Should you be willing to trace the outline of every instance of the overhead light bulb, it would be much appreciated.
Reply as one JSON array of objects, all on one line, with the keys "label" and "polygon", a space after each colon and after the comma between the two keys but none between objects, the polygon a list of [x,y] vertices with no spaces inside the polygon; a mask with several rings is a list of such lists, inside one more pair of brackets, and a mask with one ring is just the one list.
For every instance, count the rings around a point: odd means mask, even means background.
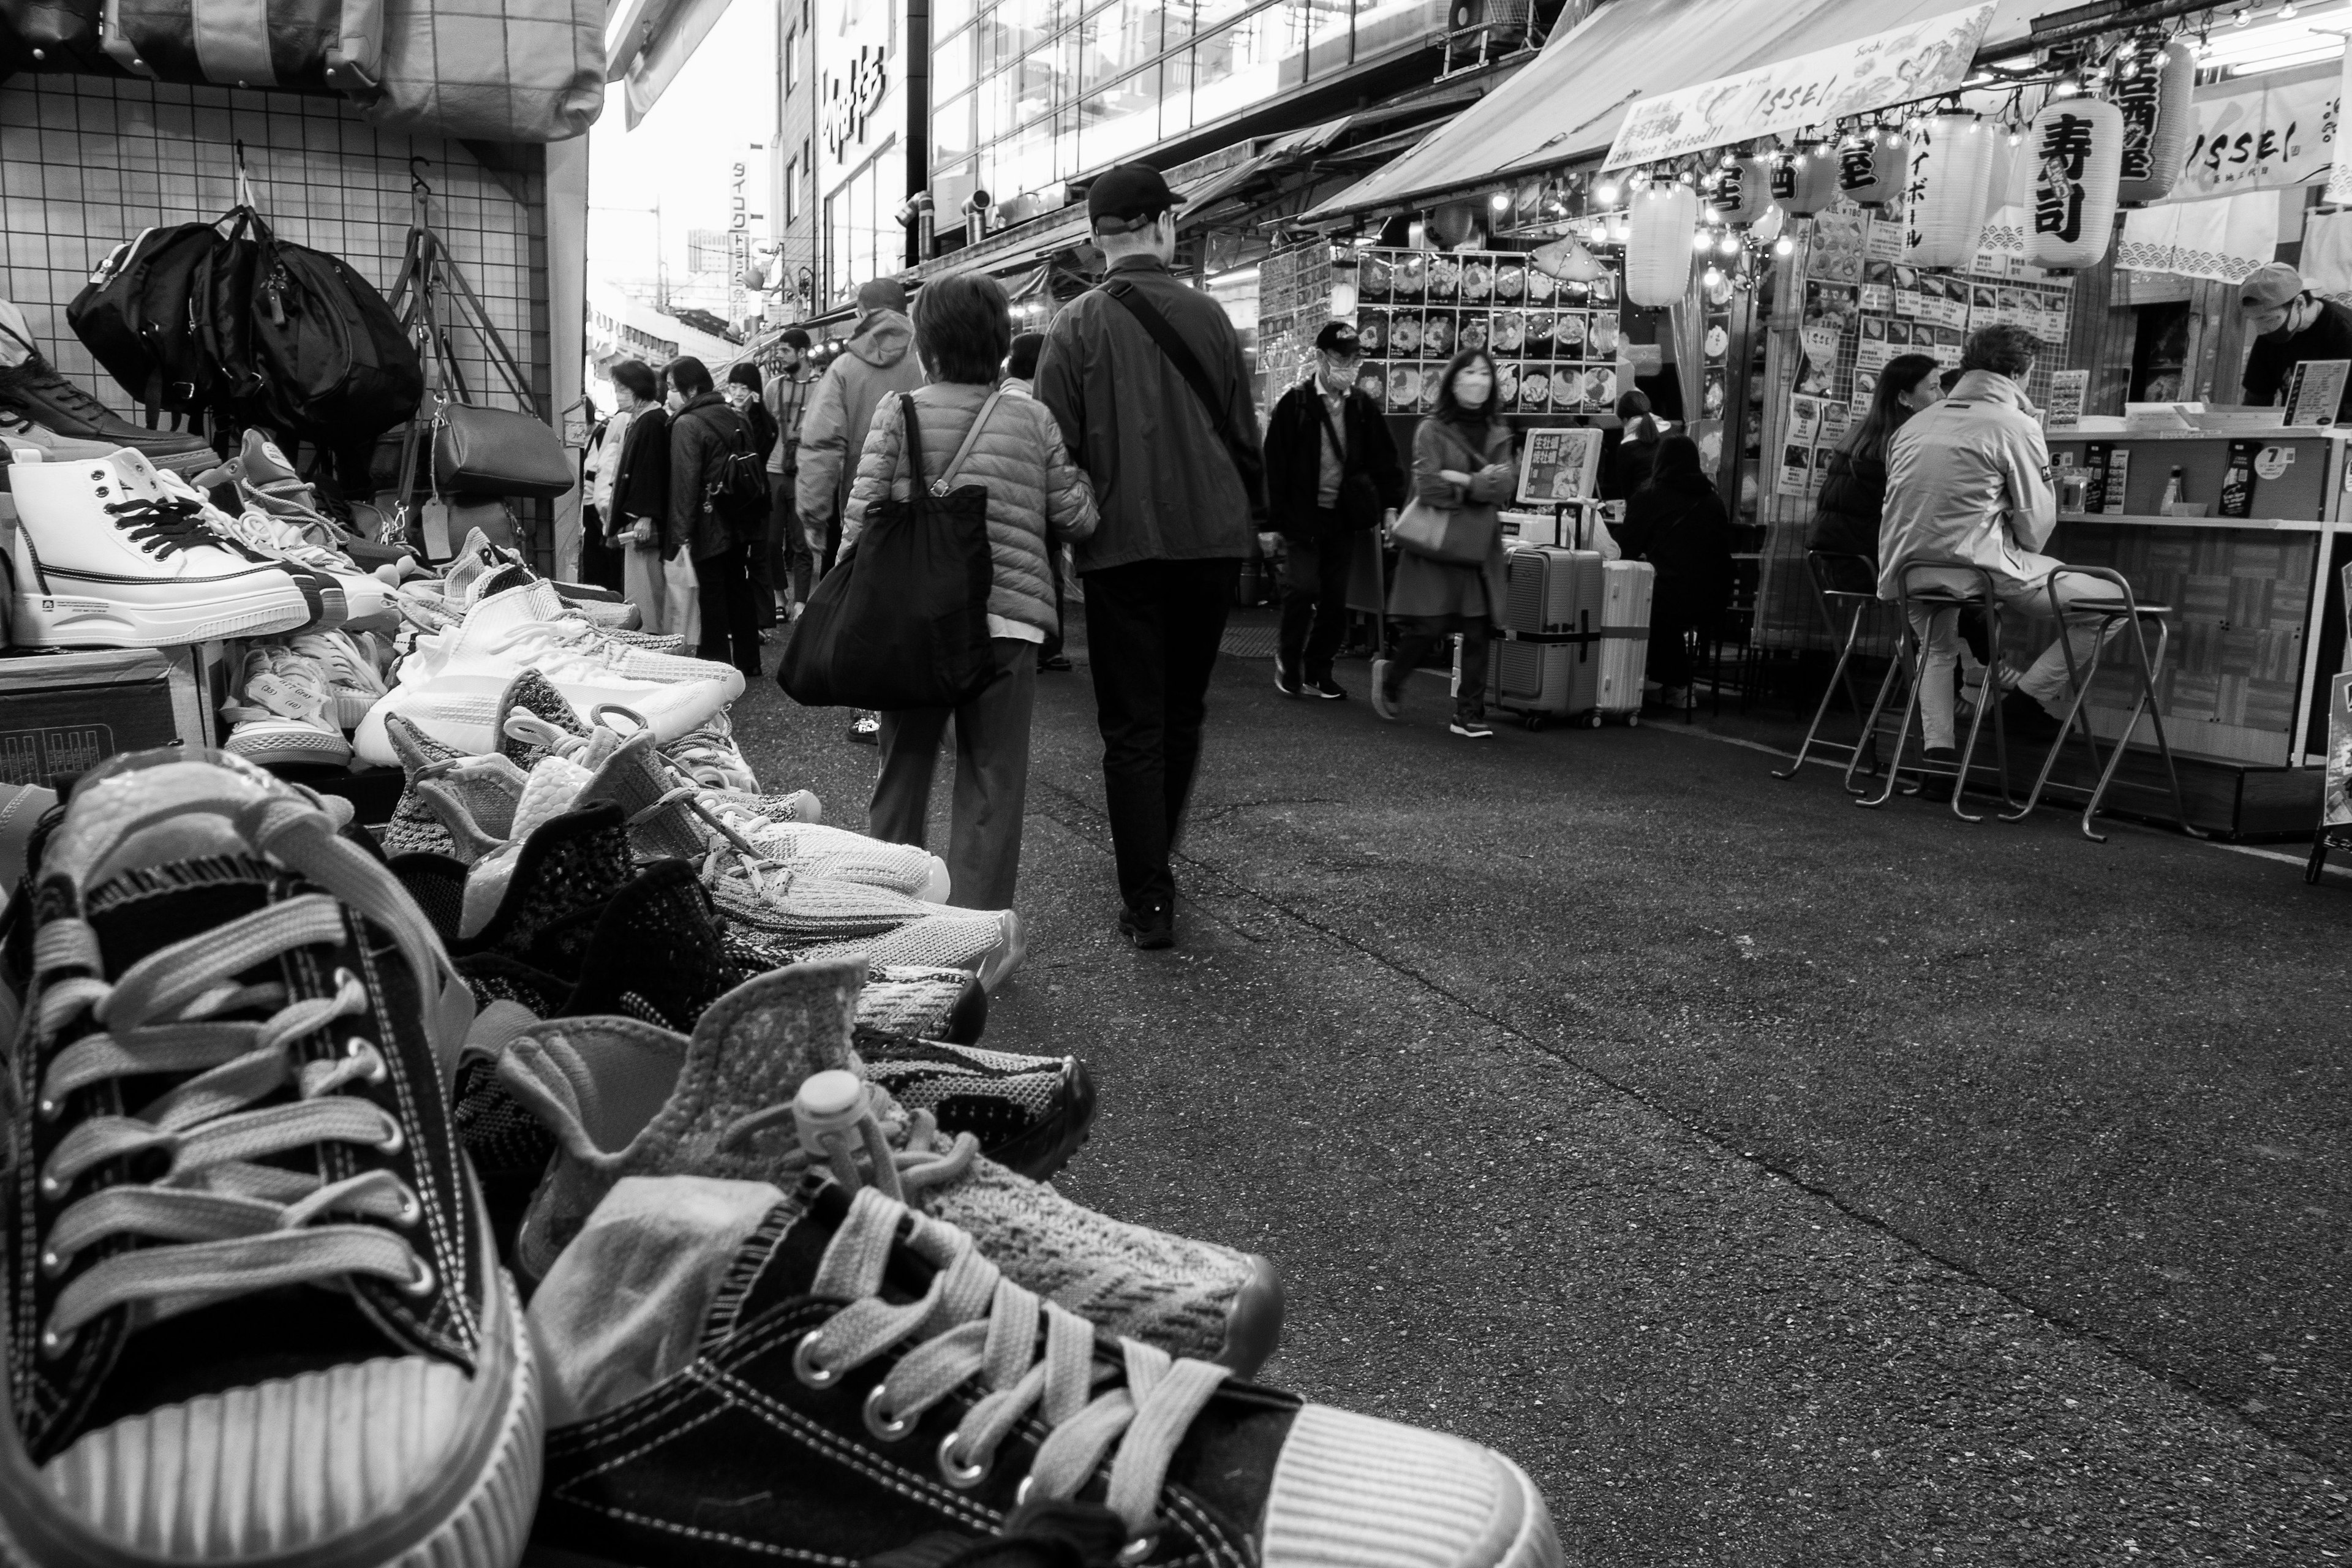
[{"label": "overhead light bulb", "polygon": [[1724,275],[1717,267],[1709,266],[1702,276],[1702,281],[1705,286],[1711,289],[1720,286],[1724,279]]},{"label": "overhead light bulb", "polygon": [[1717,247],[1721,254],[1727,257],[1738,256],[1741,248],[1741,241],[1735,236],[1727,232],[1722,238]]},{"label": "overhead light bulb", "polygon": [[1792,255],[1795,248],[1795,242],[1790,236],[1784,234],[1774,241],[1773,249],[1777,256],[1785,257]]},{"label": "overhead light bulb", "polygon": [[1706,252],[1713,247],[1713,237],[1709,230],[1702,228],[1695,231],[1694,237],[1694,250],[1699,252]]},{"label": "overhead light bulb", "polygon": [[2053,97],[2066,97],[2074,95],[2077,90],[2077,84],[2070,79],[2061,79],[2053,84]]},{"label": "overhead light bulb", "polygon": [[1605,207],[1613,205],[1618,202],[1621,193],[1617,184],[1612,182],[1601,184],[1596,187],[1593,194],[1598,204]]},{"label": "overhead light bulb", "polygon": [[1490,197],[1490,206],[1496,213],[1507,212],[1511,205],[1511,198],[1507,193],[1498,191]]},{"label": "overhead light bulb", "polygon": [[1622,220],[1609,225],[1607,231],[1607,237],[1612,243],[1622,244],[1626,243],[1630,238],[1630,225]]},{"label": "overhead light bulb", "polygon": [[2008,134],[2008,144],[2012,147],[2020,145],[2022,141],[2022,135],[2019,130],[2012,128]]}]

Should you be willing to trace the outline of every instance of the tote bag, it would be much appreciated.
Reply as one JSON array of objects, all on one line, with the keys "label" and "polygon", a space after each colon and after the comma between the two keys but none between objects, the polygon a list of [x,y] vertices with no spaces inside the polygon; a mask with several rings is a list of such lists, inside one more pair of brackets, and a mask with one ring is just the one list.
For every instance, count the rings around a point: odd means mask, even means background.
[{"label": "tote bag", "polygon": [[960,449],[936,483],[924,482],[920,426],[912,396],[903,396],[903,451],[911,469],[910,494],[903,502],[886,495],[870,505],[865,530],[816,587],[787,642],[776,678],[785,692],[803,706],[842,706],[889,710],[956,706],[976,695],[992,671],[986,608],[993,580],[993,563],[986,529],[986,486],[950,487],[996,404],[998,393],[981,410]]},{"label": "tote bag", "polygon": [[1499,530],[1499,520],[1494,507],[1468,504],[1451,510],[1435,508],[1414,497],[1394,524],[1393,536],[1400,548],[1411,553],[1450,564],[1477,564],[1484,562]]}]

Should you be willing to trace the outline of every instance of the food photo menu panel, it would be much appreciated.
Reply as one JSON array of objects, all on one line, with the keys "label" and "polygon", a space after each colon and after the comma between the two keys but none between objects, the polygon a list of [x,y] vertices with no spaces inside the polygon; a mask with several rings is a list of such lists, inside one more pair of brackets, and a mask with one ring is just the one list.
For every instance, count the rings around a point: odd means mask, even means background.
[{"label": "food photo menu panel", "polygon": [[1463,349],[1484,349],[1496,361],[1500,406],[1520,414],[1598,412],[1612,407],[1618,395],[1619,284],[1612,270],[1589,284],[1561,282],[1532,266],[1522,253],[1375,249],[1364,253],[1360,268],[1358,331],[1365,359],[1360,386],[1393,414],[1433,411],[1444,365]]}]

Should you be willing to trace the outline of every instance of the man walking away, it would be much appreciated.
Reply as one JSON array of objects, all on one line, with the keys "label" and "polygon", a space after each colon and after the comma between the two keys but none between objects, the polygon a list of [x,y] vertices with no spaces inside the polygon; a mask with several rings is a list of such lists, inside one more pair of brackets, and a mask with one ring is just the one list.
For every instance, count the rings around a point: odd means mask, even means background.
[{"label": "man walking away", "polygon": [[[820,555],[820,574],[831,571],[839,550],[841,520],[876,410],[885,395],[910,392],[927,380],[913,349],[905,287],[895,279],[879,279],[861,285],[856,297],[860,317],[851,338],[810,394],[797,452],[799,471],[794,492],[809,547]],[[852,724],[847,738],[863,744],[877,744],[878,718],[862,712]]]},{"label": "man walking away", "polygon": [[1036,395],[1055,415],[1073,458],[1092,477],[1101,517],[1097,532],[1076,547],[1104,752],[1106,792],[1124,909],[1118,929],[1140,949],[1172,946],[1175,885],[1171,861],[1199,762],[1206,692],[1243,562],[1263,510],[1260,435],[1241,343],[1222,306],[1173,276],[1177,201],[1158,170],[1129,163],[1105,172],[1088,190],[1088,220],[1109,264],[1105,284],[1066,305],[1050,325],[1037,367]]},{"label": "man walking away", "polygon": [[1348,695],[1333,678],[1332,663],[1345,636],[1349,571],[1359,542],[1404,502],[1404,479],[1392,437],[1379,408],[1356,385],[1362,353],[1354,327],[1336,321],[1325,324],[1316,338],[1317,361],[1309,376],[1283,395],[1269,416],[1265,446],[1268,521],[1286,541],[1283,604],[1276,665],[1276,685],[1286,696],[1339,700]]},{"label": "man walking away", "polygon": [[666,540],[673,554],[681,550],[691,559],[698,593],[700,628],[699,657],[733,665],[750,679],[763,673],[747,558],[747,541],[757,536],[762,518],[756,503],[737,499],[734,482],[739,467],[758,477],[756,451],[748,424],[716,390],[708,369],[698,358],[681,357],[670,363],[668,374],[677,406],[670,422],[670,494]]},{"label": "man walking away", "polygon": [[788,328],[778,342],[778,367],[762,393],[762,401],[779,434],[767,463],[773,505],[768,540],[770,575],[775,592],[791,608],[781,613],[795,619],[812,588],[814,557],[800,524],[796,506],[797,449],[812,378],[805,365],[811,339],[802,328]]}]

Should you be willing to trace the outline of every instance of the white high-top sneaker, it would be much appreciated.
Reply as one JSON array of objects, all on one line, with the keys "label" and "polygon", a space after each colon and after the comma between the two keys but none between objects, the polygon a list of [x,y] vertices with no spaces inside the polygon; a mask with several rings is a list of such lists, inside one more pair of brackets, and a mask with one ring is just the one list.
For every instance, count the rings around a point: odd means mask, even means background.
[{"label": "white high-top sneaker", "polygon": [[124,447],[101,459],[10,463],[7,473],[20,522],[12,551],[11,639],[19,646],[161,647],[288,630],[309,624],[314,612],[296,580],[278,565],[257,562],[219,543],[203,526],[201,506],[166,491],[146,457]]},{"label": "white high-top sneaker", "polygon": [[660,742],[675,741],[695,730],[744,691],[742,675],[729,667],[646,653],[603,640],[583,623],[545,619],[541,582],[484,595],[467,614],[462,626],[424,640],[403,660],[397,682],[361,724],[353,740],[361,759],[375,765],[392,765],[398,761],[384,727],[391,714],[402,714],[430,737],[472,756],[499,750],[496,726],[500,698],[515,676],[529,668],[545,677],[586,722],[602,708],[620,708],[640,718]]}]

